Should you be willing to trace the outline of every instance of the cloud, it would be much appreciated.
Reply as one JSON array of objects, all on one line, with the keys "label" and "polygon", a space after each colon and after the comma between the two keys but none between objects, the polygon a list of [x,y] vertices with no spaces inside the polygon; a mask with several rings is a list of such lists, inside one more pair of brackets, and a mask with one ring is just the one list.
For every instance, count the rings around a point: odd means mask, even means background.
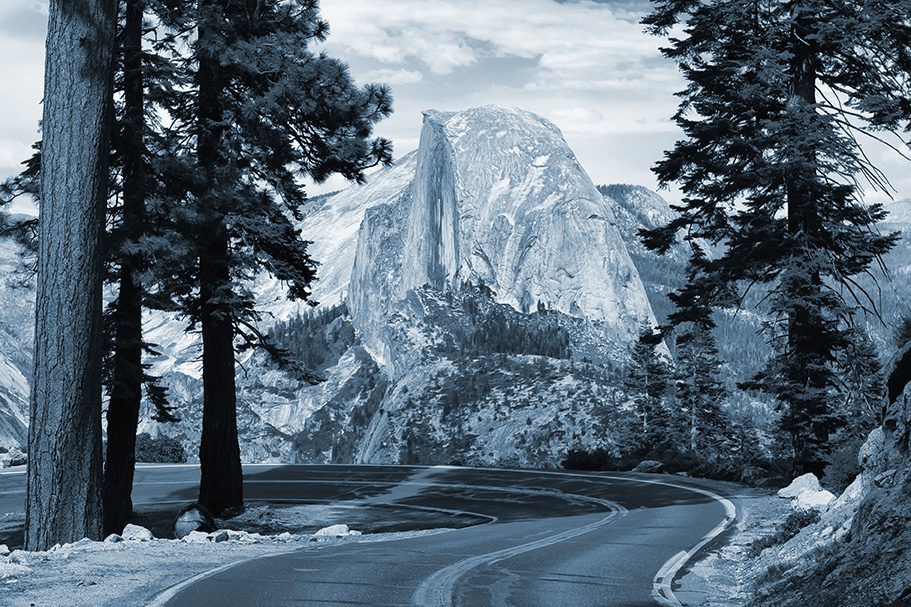
[{"label": "cloud", "polygon": [[383,68],[371,71],[363,75],[364,80],[371,82],[377,82],[391,85],[404,84],[414,84],[423,81],[423,75],[419,70],[396,69]]},{"label": "cloud", "polygon": [[46,1],[36,0],[16,0],[12,2],[6,0],[0,8],[0,34],[9,37],[19,38],[36,39],[43,42],[46,30],[48,15],[48,6]]},{"label": "cloud", "polygon": [[323,0],[321,7],[332,28],[331,44],[348,52],[386,64],[419,63],[437,75],[446,75],[458,69],[474,65],[487,58],[508,56],[537,59],[540,69],[539,77],[559,80],[592,74],[593,69],[613,71],[612,77],[641,74],[642,60],[653,60],[657,55],[658,41],[644,35],[639,21],[644,12],[629,2],[609,3],[584,2],[560,3],[550,0],[499,0],[495,3],[478,0],[399,0],[379,3],[374,0]]}]

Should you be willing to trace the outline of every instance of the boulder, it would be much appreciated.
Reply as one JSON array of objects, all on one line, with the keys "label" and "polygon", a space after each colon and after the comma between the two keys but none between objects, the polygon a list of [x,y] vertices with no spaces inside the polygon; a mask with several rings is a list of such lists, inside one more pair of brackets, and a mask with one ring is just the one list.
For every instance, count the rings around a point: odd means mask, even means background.
[{"label": "boulder", "polygon": [[28,460],[27,455],[18,449],[13,449],[7,454],[5,459],[8,459],[9,465],[12,466],[17,466],[26,465]]},{"label": "boulder", "polygon": [[223,530],[209,535],[211,541],[216,543],[227,542],[229,539],[229,535],[227,531]]},{"label": "boulder", "polygon": [[637,465],[631,472],[654,473],[659,473],[664,472],[665,466],[662,462],[654,460],[644,460]]},{"label": "boulder", "polygon": [[358,531],[350,530],[348,526],[344,524],[339,524],[337,525],[332,525],[319,530],[313,534],[312,539],[328,538],[335,537],[343,537],[362,534]]},{"label": "boulder", "polygon": [[196,531],[208,534],[218,530],[214,517],[203,505],[197,503],[186,506],[179,513],[176,519],[174,527],[174,538],[181,539],[185,537],[189,534]]},{"label": "boulder", "polygon": [[747,465],[742,468],[740,474],[740,478],[742,482],[749,484],[754,484],[767,477],[768,473],[765,469],[755,466]]},{"label": "boulder", "polygon": [[119,543],[124,541],[123,537],[115,533],[113,533],[105,538],[104,543]]},{"label": "boulder", "polygon": [[210,541],[209,534],[204,532],[198,531],[191,531],[182,537],[181,540],[186,543],[196,544],[197,543],[206,543]]},{"label": "boulder", "polygon": [[122,539],[126,541],[143,542],[155,539],[153,534],[147,529],[141,526],[131,524],[127,524],[122,533]]},{"label": "boulder", "polygon": [[821,486],[817,477],[813,473],[808,473],[794,479],[788,486],[779,490],[777,495],[782,498],[797,498],[802,492],[810,490],[818,492],[822,490]]},{"label": "boulder", "polygon": [[9,555],[10,554],[10,550],[6,544],[0,544],[0,557],[4,557]]},{"label": "boulder", "polygon": [[829,504],[835,500],[835,495],[826,490],[819,490],[807,489],[798,495],[795,503],[797,507],[806,510],[813,509],[822,511],[828,508]]}]

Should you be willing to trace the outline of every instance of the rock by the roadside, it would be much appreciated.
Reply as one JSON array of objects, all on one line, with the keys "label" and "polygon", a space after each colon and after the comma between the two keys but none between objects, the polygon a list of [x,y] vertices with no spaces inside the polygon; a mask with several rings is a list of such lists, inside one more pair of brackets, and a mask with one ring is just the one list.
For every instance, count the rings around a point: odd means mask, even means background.
[{"label": "rock by the roadside", "polygon": [[224,530],[211,534],[209,536],[213,542],[217,543],[226,542],[229,540],[229,534]]},{"label": "rock by the roadside", "polygon": [[105,538],[104,543],[119,543],[125,541],[121,535],[113,533]]},{"label": "rock by the roadside", "polygon": [[192,532],[197,531],[208,534],[217,531],[217,526],[213,516],[205,506],[198,504],[192,504],[183,508],[179,513],[175,522],[174,529],[174,535],[176,539],[181,539]]},{"label": "rock by the roadside", "polygon": [[186,543],[196,544],[209,542],[209,534],[204,532],[198,531],[191,531],[191,532],[182,537],[181,540]]},{"label": "rock by the roadside", "polygon": [[312,537],[314,539],[328,538],[335,537],[339,538],[354,535],[362,535],[359,531],[350,530],[348,526],[344,524],[339,524],[337,525],[332,525],[321,529],[314,533]]},{"label": "rock by the roadside", "polygon": [[809,489],[802,492],[798,495],[795,503],[798,508],[805,509],[825,510],[835,499],[835,495],[826,490],[815,490]]},{"label": "rock by the roadside", "polygon": [[20,449],[13,449],[3,458],[8,460],[10,466],[21,466],[27,464],[27,454],[23,453]]},{"label": "rock by the roadside", "polygon": [[0,544],[0,557],[5,557],[9,555],[10,554],[10,550],[6,544]]},{"label": "rock by the roadside", "polygon": [[659,473],[664,472],[665,466],[662,462],[654,460],[642,460],[631,472],[654,473]]},{"label": "rock by the roadside", "polygon": [[808,490],[817,492],[822,490],[818,479],[813,473],[808,473],[794,479],[788,486],[778,491],[777,495],[782,498],[796,498],[803,492]]},{"label": "rock by the roadside", "polygon": [[748,484],[754,484],[767,476],[768,472],[764,469],[756,466],[746,465],[741,469],[740,476],[741,481]]},{"label": "rock by the roadside", "polygon": [[126,541],[149,541],[155,539],[153,534],[147,529],[141,526],[129,524],[123,529],[122,538]]}]

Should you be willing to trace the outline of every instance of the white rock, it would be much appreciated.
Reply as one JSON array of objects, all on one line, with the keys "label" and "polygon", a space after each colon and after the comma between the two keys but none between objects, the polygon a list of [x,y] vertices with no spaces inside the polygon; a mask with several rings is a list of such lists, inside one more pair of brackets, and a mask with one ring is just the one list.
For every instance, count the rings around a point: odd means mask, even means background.
[{"label": "white rock", "polygon": [[225,530],[229,536],[229,541],[244,544],[253,544],[258,543],[264,539],[263,535],[256,533],[251,534],[245,531],[229,530]]},{"label": "white rock", "polygon": [[274,538],[278,541],[289,541],[292,539],[292,535],[288,532],[283,532]]},{"label": "white rock", "polygon": [[204,532],[196,531],[192,531],[181,538],[181,541],[192,544],[207,543],[209,540],[209,534]]},{"label": "white rock", "polygon": [[797,497],[795,504],[798,508],[805,509],[825,510],[835,498],[834,494],[826,490],[817,490],[808,489],[801,492]]},{"label": "white rock", "polygon": [[104,542],[111,544],[115,543],[119,543],[123,541],[123,537],[115,533],[113,533],[105,538]]},{"label": "white rock", "polygon": [[6,544],[0,544],[0,557],[4,557],[9,555],[10,554],[10,550]]},{"label": "white rock", "polygon": [[790,485],[778,491],[777,495],[782,498],[796,498],[803,492],[808,490],[817,491],[821,491],[821,486],[817,477],[813,473],[808,473],[794,479]]},{"label": "white rock", "polygon": [[319,530],[313,534],[313,537],[319,538],[332,537],[344,537],[352,534],[352,533],[348,526],[344,524],[338,524],[326,527]]},{"label": "white rock", "polygon": [[155,539],[153,534],[147,529],[141,526],[131,524],[127,524],[122,533],[122,538],[127,541],[149,541]]}]

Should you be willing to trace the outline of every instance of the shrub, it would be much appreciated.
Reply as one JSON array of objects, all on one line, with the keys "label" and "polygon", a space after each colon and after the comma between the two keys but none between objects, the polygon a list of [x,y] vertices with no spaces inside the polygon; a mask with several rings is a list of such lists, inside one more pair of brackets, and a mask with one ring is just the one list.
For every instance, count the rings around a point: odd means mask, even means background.
[{"label": "shrub", "polygon": [[855,438],[836,447],[828,457],[828,462],[822,482],[825,487],[836,494],[841,494],[862,471],[858,462],[858,454],[863,442],[863,438]]},{"label": "shrub", "polygon": [[809,510],[797,510],[791,513],[787,518],[777,529],[775,533],[755,540],[750,546],[750,552],[753,557],[760,554],[764,549],[783,544],[797,535],[804,528],[820,521],[820,512],[811,509]]},{"label": "shrub", "polygon": [[590,451],[583,449],[571,449],[561,464],[564,469],[571,470],[608,470],[613,468],[613,460],[606,450],[600,448]]},{"label": "shrub", "polygon": [[178,440],[166,436],[162,436],[154,438],[148,433],[142,433],[137,435],[136,447],[136,461],[146,463],[186,463],[187,459],[184,447]]}]

